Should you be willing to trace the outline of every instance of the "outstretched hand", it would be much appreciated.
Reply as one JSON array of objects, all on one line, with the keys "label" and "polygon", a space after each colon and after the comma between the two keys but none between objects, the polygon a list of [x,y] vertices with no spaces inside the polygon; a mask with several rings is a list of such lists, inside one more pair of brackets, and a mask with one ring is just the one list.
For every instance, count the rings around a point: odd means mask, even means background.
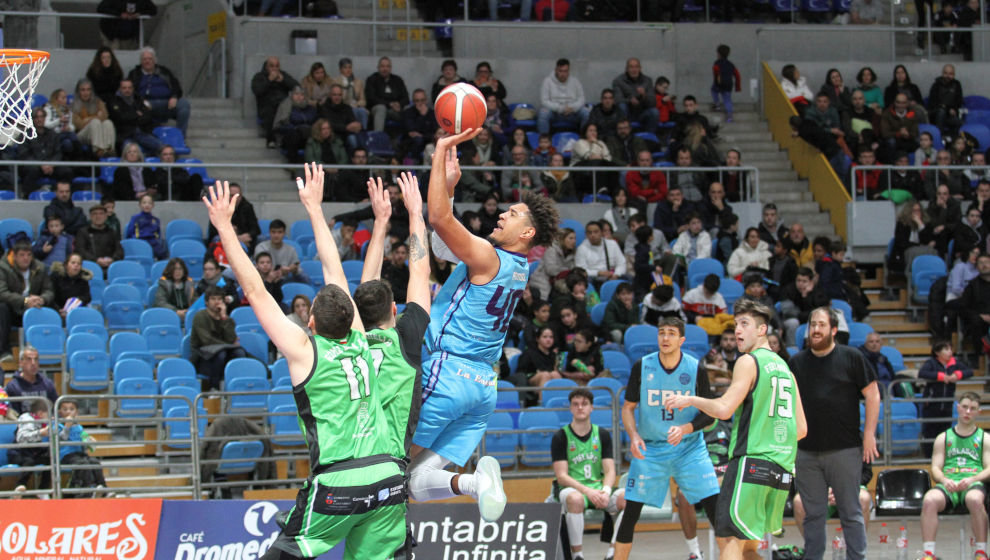
[{"label": "outstretched hand", "polygon": [[[299,189],[299,196],[301,201],[306,208],[319,208],[323,200],[324,184],[324,179],[325,173],[322,164],[314,164],[304,163],[305,182],[302,189]],[[302,179],[297,177],[297,183]]]},{"label": "outstretched hand", "polygon": [[443,157],[445,162],[445,170],[446,184],[449,196],[454,196],[454,186],[459,182],[461,175],[461,171],[456,151],[456,146],[462,142],[473,139],[483,130],[479,128],[477,129],[468,129],[458,134],[445,136],[439,139],[436,144],[436,149],[434,157]]},{"label": "outstretched hand", "polygon": [[397,183],[402,193],[404,204],[408,212],[409,216],[422,216],[422,195],[419,189],[419,185],[417,177],[413,174],[408,172],[402,172],[397,179]]},{"label": "outstretched hand", "polygon": [[386,221],[390,218],[392,211],[391,203],[388,194],[383,185],[382,178],[369,178],[367,182],[368,188],[368,194],[376,221]]},{"label": "outstretched hand", "polygon": [[214,186],[210,186],[208,196],[203,196],[202,199],[207,208],[211,223],[219,230],[223,226],[231,224],[231,220],[235,210],[237,201],[240,194],[230,195],[229,181],[222,181],[217,180]]}]

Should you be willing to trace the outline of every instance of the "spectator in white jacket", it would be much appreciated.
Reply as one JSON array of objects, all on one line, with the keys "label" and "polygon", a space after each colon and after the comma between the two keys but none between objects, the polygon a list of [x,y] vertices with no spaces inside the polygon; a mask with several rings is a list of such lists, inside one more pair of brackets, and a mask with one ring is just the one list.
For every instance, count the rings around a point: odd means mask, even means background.
[{"label": "spectator in white jacket", "polygon": [[581,82],[576,78],[569,76],[569,60],[565,58],[557,59],[554,72],[544,79],[541,89],[541,106],[538,113],[537,127],[540,134],[550,134],[550,121],[554,119],[571,121],[580,129],[584,129],[590,114],[590,110],[586,105],[586,99]]},{"label": "spectator in white jacket", "polygon": [[585,231],[585,240],[578,246],[575,257],[575,267],[585,269],[589,280],[597,287],[606,281],[623,277],[627,273],[626,261],[623,251],[614,240],[605,239],[602,234],[602,227],[598,221],[592,221],[587,223]]},{"label": "spectator in white jacket", "polygon": [[678,255],[684,257],[686,264],[690,264],[693,260],[703,258],[710,258],[712,249],[712,241],[709,233],[703,229],[703,223],[700,217],[697,213],[693,213],[688,216],[688,228],[679,235],[672,248],[673,252]]},{"label": "spectator in white jacket", "polygon": [[782,76],[780,83],[785,94],[794,106],[799,114],[803,114],[805,108],[809,106],[814,99],[815,95],[808,86],[806,78],[802,76],[794,64],[788,64],[783,67],[781,72]]},{"label": "spectator in white jacket", "polygon": [[744,241],[731,254],[727,264],[727,272],[729,277],[736,277],[742,274],[747,268],[752,267],[769,270],[769,261],[772,255],[766,242],[760,239],[759,230],[753,226],[747,229]]}]

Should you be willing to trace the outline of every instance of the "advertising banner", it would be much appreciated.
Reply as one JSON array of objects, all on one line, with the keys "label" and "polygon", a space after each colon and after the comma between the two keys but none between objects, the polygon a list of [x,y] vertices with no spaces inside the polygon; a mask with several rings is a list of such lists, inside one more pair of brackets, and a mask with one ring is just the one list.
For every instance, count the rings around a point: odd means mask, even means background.
[{"label": "advertising banner", "polygon": [[162,499],[138,499],[104,500],[73,499],[69,500],[33,500],[7,501],[8,506],[0,510],[0,560],[148,560],[156,549]]},{"label": "advertising banner", "polygon": [[408,520],[418,544],[413,550],[413,560],[543,560],[555,558],[560,526],[561,504],[530,503],[522,504],[508,503],[501,518],[495,523],[486,522],[480,518],[477,505],[472,503],[452,504],[414,504],[409,507]]}]

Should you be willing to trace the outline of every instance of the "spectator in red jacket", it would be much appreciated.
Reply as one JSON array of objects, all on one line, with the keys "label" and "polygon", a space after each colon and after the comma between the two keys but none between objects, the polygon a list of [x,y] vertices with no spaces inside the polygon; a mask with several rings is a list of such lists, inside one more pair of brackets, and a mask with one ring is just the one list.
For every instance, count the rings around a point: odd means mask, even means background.
[{"label": "spectator in red jacket", "polygon": [[863,196],[868,200],[872,200],[878,198],[880,194],[886,192],[887,185],[885,181],[881,186],[881,179],[883,171],[879,169],[863,170],[857,170],[856,167],[862,165],[876,165],[876,157],[872,148],[867,145],[860,148],[857,159],[857,163],[852,164],[856,179],[856,196]]},{"label": "spectator in red jacket", "polygon": [[644,150],[637,153],[637,166],[643,169],[639,171],[628,171],[626,175],[626,186],[630,196],[642,200],[648,203],[658,202],[665,199],[668,190],[665,175],[661,170],[653,167],[653,160],[651,152]]}]

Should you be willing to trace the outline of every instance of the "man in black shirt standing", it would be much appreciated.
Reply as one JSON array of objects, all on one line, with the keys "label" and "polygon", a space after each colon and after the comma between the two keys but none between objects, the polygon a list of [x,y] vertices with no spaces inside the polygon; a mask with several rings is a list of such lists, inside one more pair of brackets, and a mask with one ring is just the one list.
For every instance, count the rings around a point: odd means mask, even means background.
[{"label": "man in black shirt standing", "polygon": [[[865,558],[866,536],[864,521],[858,498],[862,463],[870,463],[879,456],[875,437],[880,401],[875,372],[857,349],[834,343],[838,322],[837,312],[827,307],[819,307],[811,312],[808,327],[809,347],[792,357],[788,364],[795,377],[807,419],[808,436],[799,441],[796,462],[797,491],[801,496],[807,515],[804,521],[805,559],[822,560],[825,551],[828,489],[832,487],[847,547],[847,559],[858,560]],[[861,438],[859,428],[859,402],[861,394],[866,400],[865,432]]]}]

